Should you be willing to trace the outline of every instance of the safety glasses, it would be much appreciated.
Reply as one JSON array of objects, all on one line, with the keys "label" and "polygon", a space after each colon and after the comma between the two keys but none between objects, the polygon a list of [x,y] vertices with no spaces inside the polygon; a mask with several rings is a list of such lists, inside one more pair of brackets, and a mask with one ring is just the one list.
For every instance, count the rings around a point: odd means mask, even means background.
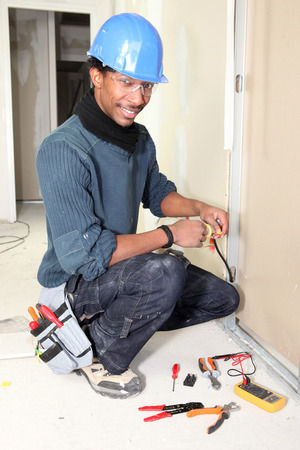
[{"label": "safety glasses", "polygon": [[141,89],[142,95],[146,97],[150,97],[156,89],[157,85],[156,83],[146,82],[141,82],[139,81],[121,74],[111,74],[111,78],[117,85],[119,90],[125,94],[123,95],[128,95],[135,92],[139,89]]}]

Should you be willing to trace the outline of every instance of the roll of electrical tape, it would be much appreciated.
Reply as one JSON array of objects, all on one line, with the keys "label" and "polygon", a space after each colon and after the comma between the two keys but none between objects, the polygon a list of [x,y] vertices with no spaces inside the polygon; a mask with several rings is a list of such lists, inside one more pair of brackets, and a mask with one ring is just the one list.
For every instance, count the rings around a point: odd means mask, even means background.
[{"label": "roll of electrical tape", "polygon": [[206,235],[206,239],[209,239],[213,233],[212,227],[208,224],[206,222],[205,226],[206,225],[208,229],[208,234]]}]

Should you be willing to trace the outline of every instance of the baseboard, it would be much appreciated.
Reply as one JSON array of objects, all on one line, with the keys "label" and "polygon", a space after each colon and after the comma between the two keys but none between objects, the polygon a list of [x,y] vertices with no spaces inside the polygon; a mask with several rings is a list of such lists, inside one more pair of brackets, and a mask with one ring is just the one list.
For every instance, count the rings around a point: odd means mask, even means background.
[{"label": "baseboard", "polygon": [[230,319],[226,318],[217,321],[218,325],[223,328],[226,333],[239,345],[246,351],[255,355],[255,357],[265,364],[274,377],[284,382],[290,396],[291,396],[298,402],[300,402],[300,381],[298,368],[284,358],[268,345],[254,333],[241,323],[234,320],[234,315]]}]

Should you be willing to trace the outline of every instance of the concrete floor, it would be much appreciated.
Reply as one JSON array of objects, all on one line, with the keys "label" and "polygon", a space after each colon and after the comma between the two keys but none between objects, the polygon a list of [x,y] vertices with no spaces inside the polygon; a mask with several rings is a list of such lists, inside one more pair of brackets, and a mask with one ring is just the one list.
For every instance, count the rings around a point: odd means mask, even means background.
[{"label": "concrete floor", "polygon": [[[45,223],[42,205],[21,204],[18,210],[18,219],[30,224],[30,235],[23,244],[0,255],[1,287],[0,318],[0,371],[1,425],[0,444],[2,450],[55,450],[158,450],[189,449],[268,450],[297,450],[300,445],[300,404],[293,396],[289,397],[286,407],[275,413],[269,413],[235,395],[232,388],[241,379],[229,377],[226,372],[231,366],[230,362],[219,362],[221,389],[214,392],[209,381],[201,376],[197,365],[198,357],[242,351],[215,322],[194,326],[187,329],[165,333],[159,332],[152,338],[133,362],[133,368],[141,375],[146,387],[140,396],[126,400],[113,400],[97,395],[83,378],[72,374],[60,376],[54,374],[34,357],[12,358],[18,354],[33,354],[34,343],[27,331],[27,307],[36,303],[40,289],[36,279],[36,271],[46,246]],[[214,434],[206,435],[206,428],[215,421],[215,416],[201,416],[189,418],[182,414],[151,423],[144,423],[142,419],[153,413],[138,411],[138,407],[146,405],[185,403],[191,401],[201,401],[207,408],[235,401],[240,407]],[[251,379],[287,397],[289,391],[284,383],[274,378],[262,364],[258,363],[256,372]],[[0,235],[23,235],[26,231],[25,225],[16,223],[12,225],[0,224]],[[181,365],[174,393],[172,389],[171,367],[176,362]],[[183,386],[183,380],[188,373],[194,373],[198,376],[194,387]],[[0,245],[0,252],[9,246]],[[252,368],[245,363],[245,370]]]}]

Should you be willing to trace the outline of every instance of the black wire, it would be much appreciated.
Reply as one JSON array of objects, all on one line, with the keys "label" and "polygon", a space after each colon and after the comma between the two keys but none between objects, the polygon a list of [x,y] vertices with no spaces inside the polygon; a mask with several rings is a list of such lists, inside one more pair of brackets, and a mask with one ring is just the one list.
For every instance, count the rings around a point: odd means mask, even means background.
[{"label": "black wire", "polygon": [[[234,368],[230,368],[227,372],[228,375],[233,377],[235,376],[239,376],[243,375],[243,372],[239,370]],[[256,367],[253,360],[252,355],[249,354],[249,353],[245,353],[249,355],[253,366],[253,370],[252,372],[244,373],[245,376],[249,375],[253,375],[256,371]],[[242,355],[245,352],[241,352]],[[235,372],[235,374],[231,373],[234,372]]]},{"label": "black wire", "polygon": [[8,244],[17,242],[17,244],[10,247],[4,250],[0,251],[0,254],[4,253],[24,243],[26,238],[30,235],[30,226],[28,223],[21,221],[17,221],[14,223],[18,223],[26,225],[27,229],[27,231],[25,235],[21,237],[20,236],[8,235],[0,235],[0,239],[6,239],[11,238],[15,240],[13,240],[2,242],[0,242],[0,245],[6,245]]},{"label": "black wire", "polygon": [[226,260],[221,253],[218,246],[216,242],[216,239],[214,239],[214,245],[217,251],[217,252],[221,258],[225,265],[228,272],[230,282],[234,282],[234,279],[228,264]]}]

